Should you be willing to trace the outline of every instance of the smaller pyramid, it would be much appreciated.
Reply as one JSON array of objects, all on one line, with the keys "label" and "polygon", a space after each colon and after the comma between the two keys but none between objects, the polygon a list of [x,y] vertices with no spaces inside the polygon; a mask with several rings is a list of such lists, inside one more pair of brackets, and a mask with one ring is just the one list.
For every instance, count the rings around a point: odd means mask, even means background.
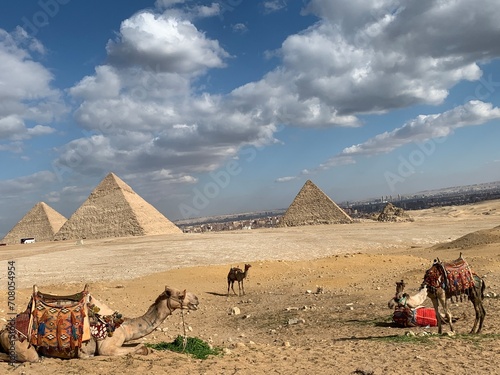
[{"label": "smaller pyramid", "polygon": [[401,208],[395,206],[389,202],[385,206],[380,213],[377,218],[378,221],[385,222],[400,222],[413,221],[413,218],[408,214]]},{"label": "smaller pyramid", "polygon": [[348,215],[332,200],[320,189],[308,179],[287,210],[281,221],[280,226],[293,226],[310,225],[327,224],[352,223],[352,218]]},{"label": "smaller pyramid", "polygon": [[39,202],[9,231],[2,241],[3,243],[12,244],[16,244],[21,243],[21,240],[27,238],[34,238],[36,242],[52,241],[54,235],[63,225],[67,220],[65,217],[43,202]]},{"label": "smaller pyramid", "polygon": [[129,186],[113,173],[109,173],[92,192],[87,199],[76,211],[54,236],[54,240],[85,239],[94,239],[135,236],[178,233],[183,233],[180,229],[140,196]]}]

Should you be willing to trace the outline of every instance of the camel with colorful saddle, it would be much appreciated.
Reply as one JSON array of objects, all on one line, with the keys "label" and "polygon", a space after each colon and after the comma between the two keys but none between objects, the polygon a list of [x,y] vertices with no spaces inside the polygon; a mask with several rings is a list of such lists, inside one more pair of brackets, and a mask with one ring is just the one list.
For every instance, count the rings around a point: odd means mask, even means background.
[{"label": "camel with colorful saddle", "polygon": [[[389,308],[394,309],[393,319],[399,326],[424,325],[438,326],[438,333],[442,334],[442,323],[448,323],[452,332],[454,331],[453,323],[455,320],[450,313],[448,301],[452,299],[463,301],[465,296],[473,305],[475,312],[475,320],[470,333],[480,333],[486,314],[483,304],[484,294],[486,286],[484,280],[474,273],[461,253],[458,258],[450,262],[441,262],[438,257],[426,272],[419,292],[412,297],[404,292],[405,284],[403,280],[396,283],[396,294],[388,303]],[[431,300],[433,305],[432,309],[420,307],[428,296]],[[439,313],[439,304],[443,309],[443,313]]]},{"label": "camel with colorful saddle", "polygon": [[153,331],[170,315],[177,309],[196,310],[199,304],[198,299],[194,294],[168,287],[159,295],[143,316],[135,318],[125,318],[89,294],[87,284],[83,291],[70,296],[59,296],[42,293],[34,285],[32,297],[26,310],[12,319],[0,333],[0,348],[6,353],[0,353],[0,360],[12,362],[38,362],[41,356],[64,358],[87,358],[94,355],[109,356],[119,356],[129,354],[149,354],[148,348],[142,344],[132,347],[121,347],[124,343],[144,337]]}]

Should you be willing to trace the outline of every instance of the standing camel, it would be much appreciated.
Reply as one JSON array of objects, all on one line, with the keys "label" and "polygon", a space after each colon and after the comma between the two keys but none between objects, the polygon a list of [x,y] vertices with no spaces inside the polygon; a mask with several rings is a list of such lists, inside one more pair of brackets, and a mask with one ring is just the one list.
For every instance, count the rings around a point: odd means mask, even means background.
[{"label": "standing camel", "polygon": [[[475,310],[475,319],[474,324],[470,333],[480,333],[486,313],[483,304],[485,286],[485,282],[478,275],[474,274],[460,253],[460,257],[454,261],[449,263],[444,263],[436,259],[431,268],[426,271],[423,282],[422,287],[427,286],[427,293],[433,304],[436,313],[436,317],[440,317],[439,310],[439,304],[443,307],[445,319],[449,322],[451,331],[453,332],[452,317],[448,307],[448,300],[454,297],[462,299],[462,295],[466,295],[473,305]],[[442,319],[438,319],[438,333],[442,334]]]},{"label": "standing camel", "polygon": [[[93,355],[112,356],[122,356],[128,354],[141,354],[145,355],[149,353],[148,349],[144,344],[140,344],[135,347],[121,347],[124,343],[144,337],[152,332],[170,315],[177,309],[181,309],[196,310],[199,304],[198,299],[194,294],[165,286],[165,289],[156,299],[143,316],[135,318],[125,318],[123,322],[114,330],[113,334],[101,339],[93,337],[88,341],[83,342],[78,354],[78,358],[86,358]],[[30,345],[30,340],[14,340],[16,362],[36,362],[40,360],[36,345]],[[11,345],[8,328],[4,328],[0,333],[0,346],[7,354],[11,348]],[[112,314],[113,310],[108,307],[91,296],[89,296],[89,303],[99,308],[99,313],[104,314]],[[13,360],[8,355],[0,353],[0,360],[7,361]]]},{"label": "standing camel", "polygon": [[242,291],[243,295],[245,295],[244,286],[243,280],[245,279],[248,273],[248,271],[251,266],[250,264],[245,264],[244,271],[237,267],[232,267],[229,272],[227,278],[228,283],[228,287],[227,296],[229,296],[230,287],[235,295],[237,294],[234,290],[234,282],[238,280],[238,285],[239,291],[238,295],[240,296]]}]

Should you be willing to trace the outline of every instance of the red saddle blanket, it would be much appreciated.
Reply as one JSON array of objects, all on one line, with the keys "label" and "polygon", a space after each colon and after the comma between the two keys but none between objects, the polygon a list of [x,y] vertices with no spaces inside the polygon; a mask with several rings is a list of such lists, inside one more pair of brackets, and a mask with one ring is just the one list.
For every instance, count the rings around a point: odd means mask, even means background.
[{"label": "red saddle blanket", "polygon": [[398,326],[403,327],[409,327],[421,326],[423,327],[430,326],[432,327],[437,326],[437,321],[434,308],[419,307],[412,309],[408,307],[398,307],[393,314],[393,320]]},{"label": "red saddle blanket", "polygon": [[473,274],[467,262],[463,258],[459,258],[455,260],[455,261],[443,264],[446,273],[447,281],[447,287],[449,292],[453,294],[460,294],[464,291],[474,286],[474,281]]}]

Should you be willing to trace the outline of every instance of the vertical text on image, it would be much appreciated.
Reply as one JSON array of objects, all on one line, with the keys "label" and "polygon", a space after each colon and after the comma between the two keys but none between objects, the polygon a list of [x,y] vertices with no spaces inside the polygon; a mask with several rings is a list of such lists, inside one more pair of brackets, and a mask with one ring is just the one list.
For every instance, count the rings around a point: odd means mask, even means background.
[{"label": "vertical text on image", "polygon": [[7,262],[7,271],[8,309],[9,322],[8,326],[9,338],[9,364],[13,365],[17,362],[17,357],[15,348],[16,336],[16,328],[15,326],[16,318],[16,265],[14,259]]}]

